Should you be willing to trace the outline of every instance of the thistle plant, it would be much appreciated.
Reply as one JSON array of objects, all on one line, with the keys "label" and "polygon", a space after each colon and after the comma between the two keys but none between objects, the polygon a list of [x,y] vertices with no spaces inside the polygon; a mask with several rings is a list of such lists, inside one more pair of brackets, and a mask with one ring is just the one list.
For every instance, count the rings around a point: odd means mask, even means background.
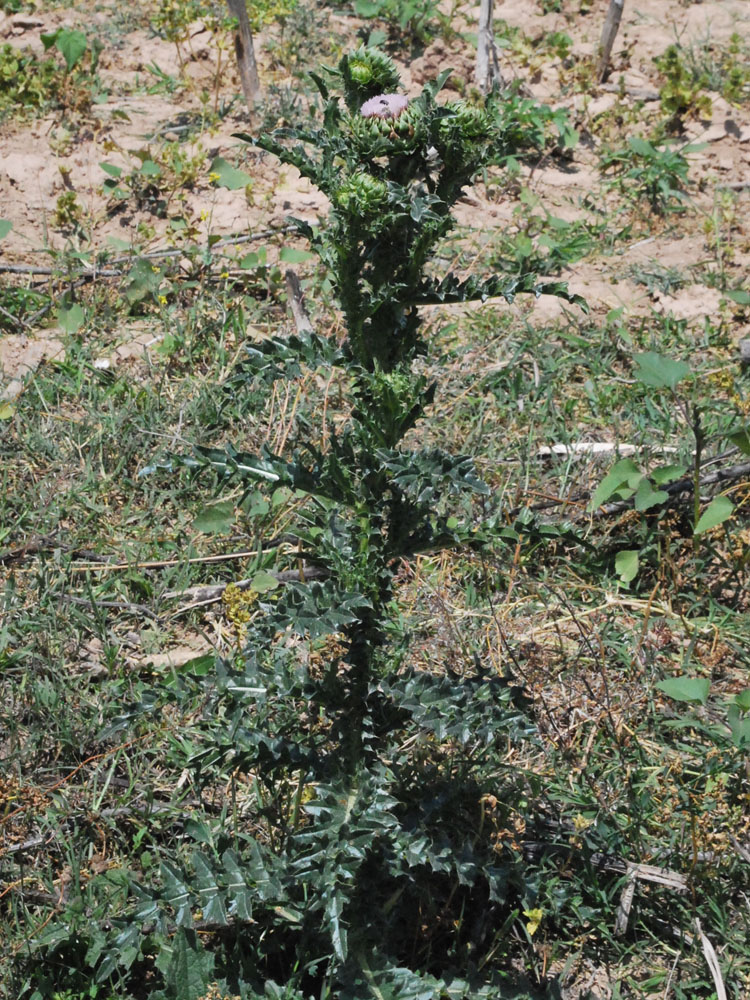
[{"label": "thistle plant", "polygon": [[306,443],[309,461],[283,462],[279,455],[230,463],[224,469],[288,484],[308,492],[320,505],[305,555],[329,575],[327,603],[353,602],[350,621],[342,624],[347,666],[339,685],[342,748],[350,775],[361,766],[368,716],[367,691],[388,666],[387,640],[394,565],[403,557],[460,543],[463,536],[444,500],[462,491],[486,493],[469,459],[436,451],[404,451],[398,444],[424,416],[437,388],[412,370],[415,358],[426,353],[419,306],[502,295],[510,302],[519,291],[568,295],[562,283],[539,284],[536,274],[523,272],[462,281],[454,275],[433,276],[430,265],[435,250],[454,224],[451,210],[478,168],[542,145],[552,113],[526,100],[491,98],[480,106],[457,100],[440,104],[435,99],[451,71],[447,71],[412,101],[400,92],[400,80],[393,62],[376,49],[363,47],[343,58],[332,77],[343,91],[344,107],[322,78],[311,73],[324,101],[323,121],[318,129],[282,129],[247,140],[294,166],[326,194],[332,207],[326,224],[318,229],[294,219],[330,273],[344,317],[348,338],[340,351],[313,335],[308,344],[272,342],[257,351],[247,368],[257,377],[268,373],[268,362],[291,348],[344,368],[350,379],[352,415],[344,431],[334,436],[326,454]]},{"label": "thistle plant", "polygon": [[[407,101],[392,63],[375,49],[361,49],[343,59],[331,79],[343,92],[344,104],[316,77],[325,106],[319,128],[282,130],[251,140],[312,180],[329,197],[331,214],[320,228],[297,222],[328,270],[347,326],[344,345],[311,332],[251,345],[239,380],[270,381],[306,367],[338,366],[349,393],[347,421],[323,445],[303,440],[292,456],[201,448],[188,463],[254,489],[260,484],[291,489],[300,500],[299,550],[318,577],[264,593],[243,617],[238,654],[219,660],[207,710],[186,761],[197,783],[232,783],[247,774],[258,789],[259,803],[276,802],[272,831],[265,840],[234,824],[233,836],[205,840],[189,863],[164,862],[160,887],[138,886],[137,919],[150,921],[152,942],[163,940],[164,997],[197,997],[213,981],[245,997],[460,997],[497,995],[489,972],[516,913],[535,904],[517,855],[501,856],[476,821],[490,792],[499,823],[496,747],[531,731],[505,680],[484,670],[479,656],[460,673],[418,670],[409,663],[408,639],[394,601],[394,573],[405,558],[478,539],[476,526],[453,516],[458,496],[489,493],[468,457],[407,445],[404,438],[425,419],[437,388],[413,363],[427,352],[419,306],[500,295],[509,300],[519,291],[568,294],[562,284],[539,284],[535,275],[518,271],[481,279],[434,273],[433,254],[454,223],[450,211],[478,168],[542,144],[552,113],[517,98],[478,105],[435,101],[447,74]],[[211,949],[192,929],[197,910],[218,933]],[[521,798],[520,776],[505,780],[508,802]]]},{"label": "thistle plant", "polygon": [[486,165],[541,146],[550,121],[564,129],[564,117],[527,100],[490,98],[481,107],[461,100],[438,104],[435,99],[451,72],[446,71],[411,102],[400,92],[400,81],[393,63],[377,50],[363,47],[342,59],[337,73],[346,101],[343,109],[320,77],[311,73],[326,104],[320,129],[285,129],[254,139],[242,136],[297,168],[328,196],[332,206],[327,226],[315,231],[305,223],[297,223],[331,274],[344,315],[349,338],[344,360],[372,373],[377,367],[386,373],[409,363],[425,350],[420,337],[419,305],[503,295],[510,301],[519,291],[566,293],[563,285],[539,286],[535,273],[461,283],[451,274],[439,279],[428,275],[428,265],[437,246],[454,225],[451,210],[476,172]]}]

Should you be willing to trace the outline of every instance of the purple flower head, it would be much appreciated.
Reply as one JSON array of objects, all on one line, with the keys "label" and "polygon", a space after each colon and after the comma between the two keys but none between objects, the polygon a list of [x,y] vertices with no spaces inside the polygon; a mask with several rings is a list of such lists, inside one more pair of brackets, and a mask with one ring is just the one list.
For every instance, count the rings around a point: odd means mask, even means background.
[{"label": "purple flower head", "polygon": [[405,110],[408,104],[408,98],[402,95],[396,94],[377,95],[365,102],[361,107],[360,112],[363,117],[374,117],[388,119],[395,119]]}]

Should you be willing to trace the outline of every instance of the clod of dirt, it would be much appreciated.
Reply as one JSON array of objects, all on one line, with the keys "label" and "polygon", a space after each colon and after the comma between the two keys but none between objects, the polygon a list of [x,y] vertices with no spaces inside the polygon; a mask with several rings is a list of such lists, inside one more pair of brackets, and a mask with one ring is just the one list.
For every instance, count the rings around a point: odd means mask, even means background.
[{"label": "clod of dirt", "polygon": [[719,290],[703,285],[695,284],[672,295],[668,295],[658,292],[655,297],[656,301],[654,308],[658,311],[666,314],[670,314],[675,318],[689,321],[705,317],[718,316],[722,295]]},{"label": "clod of dirt", "polygon": [[451,68],[454,72],[446,84],[446,89],[456,89],[456,85],[460,80],[464,83],[473,81],[474,75],[474,53],[463,45],[459,46],[446,43],[443,39],[438,39],[427,48],[422,56],[414,60],[409,66],[412,85],[421,87],[425,83],[436,78],[445,68]]},{"label": "clod of dirt", "polygon": [[[57,330],[44,331],[38,336],[31,338],[24,334],[11,334],[0,337],[0,400],[9,401],[18,397],[23,389],[25,377],[36,370],[43,360],[65,357],[62,341],[56,335],[62,332]],[[8,381],[3,389],[1,383]]]}]

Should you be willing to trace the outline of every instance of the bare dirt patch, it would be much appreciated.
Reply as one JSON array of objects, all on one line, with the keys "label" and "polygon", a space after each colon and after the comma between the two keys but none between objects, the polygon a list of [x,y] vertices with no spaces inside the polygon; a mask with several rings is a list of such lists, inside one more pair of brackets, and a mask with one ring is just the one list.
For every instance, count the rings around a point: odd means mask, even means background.
[{"label": "bare dirt patch", "polygon": [[63,332],[58,330],[41,331],[36,336],[8,334],[0,337],[0,400],[13,400],[21,393],[27,376],[35,371],[43,360],[60,359],[64,357],[64,349],[62,340]]},{"label": "bare dirt patch", "polygon": [[[256,128],[239,100],[227,117],[206,128],[199,124],[207,106],[200,93],[210,92],[209,106],[230,105],[240,86],[230,52],[217,56],[204,25],[197,23],[181,53],[141,25],[103,49],[99,73],[107,92],[85,120],[73,124],[57,111],[28,122],[7,121],[0,128],[0,201],[13,229],[2,242],[2,263],[43,265],[71,248],[98,257],[131,248],[141,252],[182,245],[171,220],[178,218],[195,243],[283,226],[290,215],[312,221],[326,213],[326,200],[293,169],[279,167],[273,157],[255,153],[233,135]],[[516,192],[499,192],[478,182],[457,209],[458,223],[485,243],[495,231],[520,232],[526,221],[514,197],[523,186],[542,201],[537,211],[571,222],[618,210],[623,195],[612,192],[599,169],[599,152],[611,142],[615,122],[619,141],[646,133],[658,116],[660,76],[653,60],[676,40],[683,46],[724,45],[748,28],[750,9],[743,3],[648,2],[625,10],[609,83],[601,87],[589,77],[576,82],[575,68],[594,58],[606,2],[601,0],[583,17],[566,10],[544,14],[534,0],[510,0],[496,8],[496,34],[502,39],[501,64],[505,79],[519,79],[528,95],[567,108],[582,140],[566,157],[549,156],[521,169]],[[689,196],[681,215],[660,219],[642,205],[636,226],[602,256],[594,253],[572,265],[565,276],[573,291],[586,297],[596,319],[617,308],[632,316],[656,311],[697,322],[720,313],[723,300],[716,285],[737,286],[750,263],[750,190],[746,185],[750,160],[750,110],[711,92],[711,118],[686,118],[682,144],[689,144]],[[159,211],[146,199],[119,203],[102,187],[107,177],[102,162],[119,169],[133,193],[143,159],[157,159],[165,142],[199,163],[189,184],[164,182]],[[471,91],[475,53],[471,40],[458,35],[430,43],[418,57],[400,63],[410,95],[445,68],[454,69],[446,88],[448,98]],[[54,11],[20,23],[6,17],[0,33],[14,45],[39,49],[41,32],[81,22],[79,13]],[[210,179],[211,164],[217,156],[242,168],[252,179],[248,190],[227,190]],[[578,314],[578,308],[546,297],[520,307],[537,324]],[[683,287],[663,290],[639,279],[638,269],[681,274]],[[570,56],[533,55],[552,31],[570,37]],[[294,81],[269,65],[263,36],[257,46],[265,84],[294,85]],[[73,194],[81,211],[81,222],[73,231],[60,221],[59,200]],[[355,21],[338,17],[337,29],[354,37]],[[157,70],[176,83],[173,94],[158,85]],[[531,50],[514,45],[514,29],[530,40]],[[99,30],[106,26],[107,12],[98,11],[91,22]],[[473,29],[473,12],[464,11],[466,28]]]}]

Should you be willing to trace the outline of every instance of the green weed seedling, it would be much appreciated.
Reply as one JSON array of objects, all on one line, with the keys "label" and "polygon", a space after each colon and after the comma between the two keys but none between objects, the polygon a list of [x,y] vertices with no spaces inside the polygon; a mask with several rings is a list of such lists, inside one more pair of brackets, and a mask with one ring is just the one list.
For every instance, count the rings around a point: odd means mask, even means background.
[{"label": "green weed seedling", "polygon": [[564,268],[590,254],[596,245],[600,245],[606,228],[603,224],[588,220],[567,221],[555,216],[542,206],[539,199],[527,188],[523,188],[519,195],[519,205],[514,211],[518,229],[511,237],[505,233],[498,234],[497,249],[490,254],[489,262],[494,269],[512,274],[526,270],[549,275],[559,274]]},{"label": "green weed seedling", "polygon": [[[213,94],[212,108],[215,114],[220,106],[220,90],[225,71],[227,52],[231,47],[231,32],[238,26],[226,5],[215,0],[160,0],[151,20],[152,27],[160,36],[175,44],[183,84],[193,87],[192,79],[185,71],[188,60],[195,57],[191,40],[191,26],[200,21],[211,36],[211,47],[216,54],[216,61],[211,90]],[[297,0],[256,0],[247,8],[252,30],[256,33],[274,21],[282,22],[297,8]],[[176,84],[156,66],[149,68],[163,86],[168,87]],[[201,97],[207,105],[210,97],[207,92]]]},{"label": "green weed seedling", "polygon": [[[746,688],[721,705],[725,718],[723,724],[707,723],[705,719],[689,711],[683,716],[671,721],[672,728],[682,728],[693,727],[706,734],[719,746],[725,747],[729,744],[738,750],[747,753],[750,749],[750,688]],[[710,678],[691,676],[686,674],[668,678],[658,683],[656,687],[674,701],[680,704],[696,706],[705,706],[710,695],[711,683]]]},{"label": "green weed seedling", "polygon": [[128,173],[121,167],[105,162],[99,164],[107,176],[102,185],[103,192],[110,198],[108,209],[111,215],[132,202],[138,210],[146,210],[159,217],[166,217],[173,203],[184,198],[182,192],[194,188],[205,169],[208,160],[205,152],[201,147],[189,152],[181,142],[168,142],[153,151],[149,148],[134,153],[140,163]]},{"label": "green weed seedling", "polygon": [[0,45],[0,117],[31,111],[39,112],[51,107],[69,113],[85,112],[91,106],[96,82],[96,72],[101,46],[96,40],[90,42],[82,31],[61,28],[52,33],[41,35],[45,50],[54,49],[63,60],[63,67],[56,58],[41,59],[30,50],[19,50],[9,44]]},{"label": "green weed seedling", "polygon": [[668,116],[672,126],[681,127],[684,118],[691,115],[710,118],[712,105],[710,98],[705,92],[708,81],[703,73],[697,74],[686,65],[683,51],[679,45],[670,45],[663,55],[655,60],[656,66],[665,78],[666,82],[659,92],[662,109]]},{"label": "green weed seedling", "polygon": [[387,23],[390,37],[396,39],[400,37],[411,44],[418,43],[426,44],[443,31],[448,31],[452,17],[443,13],[437,0],[355,0],[355,11],[360,17],[376,19]]},{"label": "green weed seedling", "polygon": [[604,172],[612,170],[615,178],[608,183],[617,188],[629,201],[645,200],[653,211],[660,214],[682,210],[685,201],[689,164],[686,154],[697,151],[704,147],[697,145],[686,145],[676,149],[668,144],[660,147],[641,137],[631,137],[626,148],[603,153],[599,168]]},{"label": "green weed seedling", "polygon": [[[666,405],[673,411],[681,414],[683,426],[690,430],[689,461],[680,460],[657,467],[648,474],[629,458],[618,460],[597,487],[589,506],[592,511],[613,499],[632,501],[635,510],[641,514],[660,508],[675,493],[687,487],[692,491],[692,528],[694,551],[698,552],[701,540],[712,530],[728,520],[734,514],[734,503],[720,492],[705,506],[701,494],[701,479],[703,463],[709,446],[718,442],[734,444],[743,454],[750,454],[750,436],[739,397],[739,407],[728,406],[720,413],[706,401],[688,365],[651,350],[634,356],[636,381],[647,390],[663,394]],[[639,569],[638,550],[625,550],[618,554],[615,568],[622,582],[628,584],[636,577]]]},{"label": "green weed seedling", "polygon": [[691,116],[710,117],[712,104],[708,92],[720,93],[726,100],[736,104],[746,103],[750,97],[750,65],[747,42],[737,33],[733,33],[726,47],[720,47],[706,40],[700,44],[690,45],[673,44],[654,62],[666,81],[660,91],[661,106],[674,126],[680,127],[684,118]]}]

